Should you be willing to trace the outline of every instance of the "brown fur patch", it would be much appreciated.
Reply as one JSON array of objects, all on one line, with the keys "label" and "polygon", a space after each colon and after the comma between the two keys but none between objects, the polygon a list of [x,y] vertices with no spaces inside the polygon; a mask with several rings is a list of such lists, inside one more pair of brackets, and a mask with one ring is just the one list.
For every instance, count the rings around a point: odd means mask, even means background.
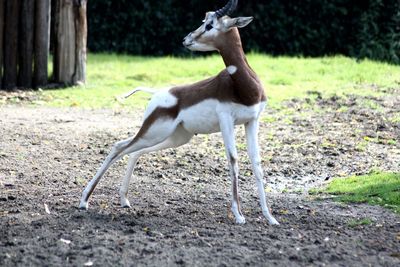
[{"label": "brown fur patch", "polygon": [[134,139],[127,145],[126,144],[126,148],[131,146],[132,145],[136,142],[143,136],[145,135],[153,123],[157,120],[161,118],[166,117],[171,119],[175,119],[179,113],[178,106],[176,105],[170,108],[165,108],[159,107],[154,110],[145,120],[142,125],[139,131],[136,135]]}]

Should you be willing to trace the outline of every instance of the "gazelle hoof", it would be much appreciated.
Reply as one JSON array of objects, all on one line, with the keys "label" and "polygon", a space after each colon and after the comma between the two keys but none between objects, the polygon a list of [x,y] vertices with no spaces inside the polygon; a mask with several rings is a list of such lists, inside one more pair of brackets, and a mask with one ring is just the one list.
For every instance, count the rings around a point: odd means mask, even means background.
[{"label": "gazelle hoof", "polygon": [[79,207],[80,210],[88,210],[88,202],[81,201]]},{"label": "gazelle hoof", "polygon": [[245,224],[246,221],[244,217],[242,216],[238,217],[236,219],[236,224],[242,224],[240,225]]},{"label": "gazelle hoof", "polygon": [[124,208],[131,208],[131,206],[128,200],[121,200],[121,207]]},{"label": "gazelle hoof", "polygon": [[272,225],[281,225],[279,223],[275,218],[271,217],[272,218],[267,218],[269,224]]}]

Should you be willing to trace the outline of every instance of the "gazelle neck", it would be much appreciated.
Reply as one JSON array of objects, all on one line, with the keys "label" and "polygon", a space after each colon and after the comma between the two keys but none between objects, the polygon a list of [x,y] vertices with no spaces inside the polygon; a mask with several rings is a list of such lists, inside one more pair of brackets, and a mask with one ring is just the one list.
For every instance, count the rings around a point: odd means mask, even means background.
[{"label": "gazelle neck", "polygon": [[231,66],[235,66],[240,69],[245,68],[250,68],[247,62],[247,60],[243,50],[241,39],[237,28],[233,28],[228,32],[224,34],[226,35],[222,39],[220,43],[217,47],[225,63],[226,67]]},{"label": "gazelle neck", "polygon": [[220,41],[218,47],[217,47],[225,63],[226,67],[233,66],[237,68],[235,72],[231,73],[231,77],[234,82],[234,89],[237,95],[241,100],[244,105],[252,105],[266,100],[262,84],[256,74],[251,68],[248,63],[245,55],[243,49],[238,29],[234,28],[227,32]]}]

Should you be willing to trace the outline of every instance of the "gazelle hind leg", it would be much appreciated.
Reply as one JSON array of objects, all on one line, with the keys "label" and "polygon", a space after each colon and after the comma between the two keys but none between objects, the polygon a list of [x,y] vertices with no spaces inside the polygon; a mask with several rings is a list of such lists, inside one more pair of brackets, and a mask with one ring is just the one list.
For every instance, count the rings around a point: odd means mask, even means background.
[{"label": "gazelle hind leg", "polygon": [[130,208],[131,206],[129,201],[127,198],[128,189],[130,180],[133,173],[133,171],[140,156],[140,153],[132,153],[129,157],[128,166],[120,188],[119,194],[120,194],[121,207],[126,208]]},{"label": "gazelle hind leg", "polygon": [[88,209],[88,200],[94,189],[110,166],[116,161],[125,155],[137,152],[143,149],[154,146],[161,143],[165,140],[173,133],[177,126],[177,123],[173,120],[161,120],[161,119],[154,122],[152,126],[148,128],[146,132],[141,136],[140,136],[142,128],[136,137],[132,139],[132,138],[116,143],[113,147],[110,153],[94,177],[89,183],[83,191],[79,207],[81,209]]},{"label": "gazelle hind leg", "polygon": [[88,209],[88,200],[94,189],[97,185],[109,167],[120,157],[117,156],[122,153],[124,148],[134,139],[131,138],[126,140],[118,142],[114,145],[111,151],[99,169],[94,177],[85,188],[82,194],[79,207],[81,209]]},{"label": "gazelle hind leg", "polygon": [[232,205],[231,209],[235,217],[236,223],[241,224],[245,224],[245,219],[240,209],[240,203],[238,191],[238,176],[239,170],[237,160],[238,159],[237,150],[235,144],[234,127],[234,123],[232,117],[227,114],[222,114],[219,119],[220,123],[221,132],[223,137],[230,172],[232,193]]},{"label": "gazelle hind leg", "polygon": [[266,201],[266,197],[263,178],[263,173],[260,156],[258,142],[258,120],[253,120],[245,125],[246,136],[248,153],[251,161],[253,170],[256,180],[259,196],[261,206],[264,217],[268,220],[269,224],[274,225],[279,225],[278,221],[271,215],[269,208]]},{"label": "gazelle hind leg", "polygon": [[146,148],[140,151],[131,154],[129,160],[128,167],[125,175],[121,184],[120,190],[121,206],[124,207],[130,207],[129,199],[128,201],[127,196],[130,181],[132,177],[135,166],[139,157],[147,153],[148,153],[165,149],[177,147],[185,144],[190,141],[193,135],[185,130],[183,128],[180,124],[176,129],[174,133],[163,142],[152,147]]}]

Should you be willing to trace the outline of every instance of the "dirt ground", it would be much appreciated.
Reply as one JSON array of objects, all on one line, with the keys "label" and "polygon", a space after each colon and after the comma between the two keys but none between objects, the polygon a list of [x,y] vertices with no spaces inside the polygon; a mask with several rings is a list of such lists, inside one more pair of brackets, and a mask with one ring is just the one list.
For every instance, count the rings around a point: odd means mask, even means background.
[{"label": "dirt ground", "polygon": [[255,185],[246,151],[242,127],[237,128],[241,175],[240,188],[243,212],[247,220],[245,225],[235,225],[230,209],[230,184],[220,135],[196,136],[189,145],[148,155],[140,159],[130,186],[129,197],[132,209],[119,208],[118,188],[128,159],[123,159],[112,167],[96,189],[91,199],[89,212],[77,210],[82,190],[106,156],[112,144],[135,133],[140,125],[141,113],[124,111],[67,109],[2,105],[0,111],[0,266],[264,266],[400,266],[400,217],[389,210],[376,206],[340,204],[328,198],[321,200],[309,195],[307,189],[321,185],[333,177],[367,173],[372,169],[400,172],[400,96],[394,94],[389,97],[334,97],[326,99],[313,95],[316,100],[295,100],[288,102],[282,111],[267,110],[261,123],[260,138],[268,196],[273,213],[282,225],[271,228],[262,217]]}]

